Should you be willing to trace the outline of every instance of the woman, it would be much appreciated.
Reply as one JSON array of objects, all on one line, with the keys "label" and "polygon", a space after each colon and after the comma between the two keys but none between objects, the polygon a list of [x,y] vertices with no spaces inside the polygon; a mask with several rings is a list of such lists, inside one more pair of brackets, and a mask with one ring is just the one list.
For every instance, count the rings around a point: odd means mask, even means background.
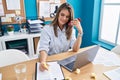
[{"label": "woman", "polygon": [[[43,71],[49,69],[46,66],[46,60],[48,55],[51,55],[59,53],[68,51],[71,47],[73,51],[77,51],[79,48],[81,44],[83,31],[82,32],[82,28],[79,20],[77,19],[73,19],[73,14],[74,16],[72,8],[68,3],[63,3],[59,8],[57,12],[56,16],[50,25],[46,25],[42,31],[41,33],[40,40],[39,48],[40,56],[40,62],[41,62],[40,66],[40,70]],[[76,39],[75,35],[75,31],[73,27],[74,26],[76,27],[78,31],[78,35]]]}]

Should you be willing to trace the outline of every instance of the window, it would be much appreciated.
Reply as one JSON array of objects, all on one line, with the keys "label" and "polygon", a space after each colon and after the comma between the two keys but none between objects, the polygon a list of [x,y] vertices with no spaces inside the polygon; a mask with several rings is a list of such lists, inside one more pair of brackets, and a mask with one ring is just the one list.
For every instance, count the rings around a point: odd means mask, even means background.
[{"label": "window", "polygon": [[101,13],[100,26],[100,27],[99,31],[100,29],[99,33],[100,31],[99,36],[99,40],[113,45],[120,44],[120,0],[103,0],[102,5]]}]

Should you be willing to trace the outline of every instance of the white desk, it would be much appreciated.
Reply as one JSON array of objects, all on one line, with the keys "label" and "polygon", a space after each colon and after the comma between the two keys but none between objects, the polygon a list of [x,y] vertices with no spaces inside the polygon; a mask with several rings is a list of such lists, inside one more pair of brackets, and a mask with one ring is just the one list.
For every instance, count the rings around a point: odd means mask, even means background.
[{"label": "white desk", "polygon": [[30,34],[26,34],[20,33],[22,34],[18,33],[16,33],[12,35],[5,35],[1,37],[0,38],[0,43],[1,47],[0,45],[0,50],[6,50],[6,46],[5,42],[7,41],[11,41],[23,39],[27,39],[28,49],[29,57],[32,57],[33,56],[35,52],[34,51],[34,47],[33,38],[38,37],[40,37],[40,33]]}]

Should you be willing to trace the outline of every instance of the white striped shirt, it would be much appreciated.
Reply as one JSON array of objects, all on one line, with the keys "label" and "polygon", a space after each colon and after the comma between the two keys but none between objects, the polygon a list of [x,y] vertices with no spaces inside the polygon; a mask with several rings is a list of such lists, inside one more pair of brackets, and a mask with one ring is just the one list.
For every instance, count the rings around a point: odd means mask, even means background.
[{"label": "white striped shirt", "polygon": [[76,39],[75,34],[75,30],[73,27],[72,36],[70,40],[67,40],[65,30],[65,26],[64,29],[61,31],[59,27],[57,28],[58,36],[58,37],[55,36],[53,26],[47,25],[43,28],[43,29],[41,33],[39,47],[39,51],[45,50],[48,54],[49,55],[55,54],[68,51],[71,47],[72,48]]}]

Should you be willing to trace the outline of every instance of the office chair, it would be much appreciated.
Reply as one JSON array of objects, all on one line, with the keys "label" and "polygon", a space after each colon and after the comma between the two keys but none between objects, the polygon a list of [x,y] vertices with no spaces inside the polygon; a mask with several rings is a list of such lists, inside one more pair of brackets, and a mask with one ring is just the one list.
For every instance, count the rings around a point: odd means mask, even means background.
[{"label": "office chair", "polygon": [[9,49],[1,51],[0,52],[0,67],[1,67],[9,65],[14,64],[25,61],[29,60],[29,57],[23,52],[19,50],[15,49]]},{"label": "office chair", "polygon": [[110,50],[113,52],[120,55],[120,45],[115,46],[113,49]]}]

